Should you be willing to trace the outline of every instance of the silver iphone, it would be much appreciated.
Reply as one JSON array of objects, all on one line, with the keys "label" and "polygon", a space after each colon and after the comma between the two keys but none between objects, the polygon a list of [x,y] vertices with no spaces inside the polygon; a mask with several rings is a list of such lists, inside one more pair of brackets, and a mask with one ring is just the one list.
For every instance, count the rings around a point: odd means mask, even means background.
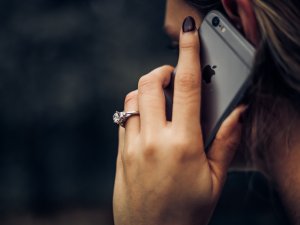
[{"label": "silver iphone", "polygon": [[[242,99],[250,83],[251,77],[251,71],[255,54],[255,49],[223,15],[217,11],[211,11],[204,19],[199,30],[199,34],[201,41],[201,53],[202,79],[201,123],[205,148],[207,150],[212,142],[220,126],[225,119],[233,110]],[[169,87],[165,90],[166,102],[166,115],[168,120],[171,120],[174,82],[174,72]]]},{"label": "silver iphone", "polygon": [[251,74],[255,53],[255,49],[223,15],[217,11],[211,11],[204,19],[200,29],[199,34],[201,41],[201,55],[202,77],[202,95],[201,122],[205,147],[207,149],[213,140],[221,124],[242,99],[250,83],[251,78]]}]

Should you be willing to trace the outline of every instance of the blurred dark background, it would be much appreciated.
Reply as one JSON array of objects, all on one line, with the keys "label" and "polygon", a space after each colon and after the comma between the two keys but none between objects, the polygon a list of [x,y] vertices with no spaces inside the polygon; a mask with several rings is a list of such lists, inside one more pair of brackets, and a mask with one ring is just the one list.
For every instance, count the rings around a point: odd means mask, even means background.
[{"label": "blurred dark background", "polygon": [[[168,39],[162,29],[165,6],[164,0],[143,1],[139,0],[28,0],[24,1],[10,0],[0,0],[0,178],[0,224],[83,224],[88,225],[101,224],[112,225],[112,214],[111,205],[117,148],[117,128],[112,122],[112,115],[115,110],[122,110],[124,96],[130,91],[135,89],[140,76],[163,64],[175,64],[177,55],[168,49]],[[223,196],[211,223],[216,224],[283,224],[281,210],[274,206],[277,199],[261,176],[253,173],[233,173],[229,177]]]}]

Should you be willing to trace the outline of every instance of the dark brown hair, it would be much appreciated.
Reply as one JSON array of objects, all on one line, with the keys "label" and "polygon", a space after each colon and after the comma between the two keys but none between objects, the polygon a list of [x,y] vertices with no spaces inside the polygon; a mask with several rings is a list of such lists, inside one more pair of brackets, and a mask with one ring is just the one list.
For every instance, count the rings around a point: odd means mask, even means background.
[{"label": "dark brown hair", "polygon": [[[298,0],[252,0],[252,6],[256,17],[261,40],[257,48],[256,58],[253,70],[253,78],[251,87],[248,92],[246,101],[248,105],[248,109],[245,118],[242,142],[242,146],[248,150],[248,157],[253,162],[262,161],[265,167],[264,169],[268,171],[268,162],[267,157],[274,145],[280,139],[281,143],[287,144],[281,148],[289,148],[289,138],[295,120],[299,120],[300,116],[300,31],[298,27],[300,23],[300,10]],[[185,0],[191,5],[197,9],[203,16],[211,10],[216,9],[224,12],[221,0]]]}]

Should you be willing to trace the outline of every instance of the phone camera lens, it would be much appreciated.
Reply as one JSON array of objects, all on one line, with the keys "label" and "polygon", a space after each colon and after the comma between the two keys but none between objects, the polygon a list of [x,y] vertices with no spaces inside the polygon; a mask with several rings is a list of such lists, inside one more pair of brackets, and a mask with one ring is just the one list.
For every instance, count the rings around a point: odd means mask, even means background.
[{"label": "phone camera lens", "polygon": [[213,26],[217,27],[220,23],[220,19],[218,17],[214,17],[212,20],[212,22]]}]

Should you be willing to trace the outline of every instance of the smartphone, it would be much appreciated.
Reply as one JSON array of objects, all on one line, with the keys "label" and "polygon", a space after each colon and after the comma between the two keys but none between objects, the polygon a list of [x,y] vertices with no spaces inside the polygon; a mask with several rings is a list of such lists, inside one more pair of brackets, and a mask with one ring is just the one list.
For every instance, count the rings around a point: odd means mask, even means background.
[{"label": "smartphone", "polygon": [[[201,49],[200,53],[202,73],[202,88],[201,111],[201,122],[204,144],[207,151],[222,123],[226,118],[241,101],[251,82],[251,72],[254,60],[255,52],[254,48],[227,19],[227,18],[217,11],[211,11],[205,17],[199,30],[199,35],[201,42]],[[170,86],[165,90],[167,109],[166,115],[167,119],[171,119],[171,115],[173,94],[173,85],[175,73],[173,73]]]}]

